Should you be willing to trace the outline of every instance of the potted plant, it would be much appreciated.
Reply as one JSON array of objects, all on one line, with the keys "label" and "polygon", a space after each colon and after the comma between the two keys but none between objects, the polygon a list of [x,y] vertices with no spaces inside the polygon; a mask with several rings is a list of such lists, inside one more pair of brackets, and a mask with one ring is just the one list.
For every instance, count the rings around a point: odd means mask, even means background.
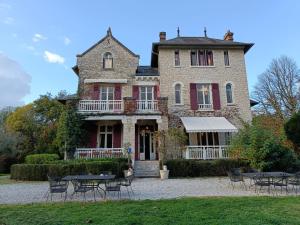
[{"label": "potted plant", "polygon": [[160,176],[162,180],[168,179],[169,174],[169,170],[168,170],[166,165],[164,165],[167,149],[167,131],[163,130],[159,131],[157,131],[155,132],[155,136],[157,140],[158,144],[158,148],[160,163]]},{"label": "potted plant", "polygon": [[124,144],[123,151],[123,155],[127,157],[128,161],[128,169],[123,171],[124,173],[124,177],[129,176],[127,175],[131,175],[133,174],[133,170],[131,161],[131,157],[132,151],[130,146],[132,145],[128,142]]}]

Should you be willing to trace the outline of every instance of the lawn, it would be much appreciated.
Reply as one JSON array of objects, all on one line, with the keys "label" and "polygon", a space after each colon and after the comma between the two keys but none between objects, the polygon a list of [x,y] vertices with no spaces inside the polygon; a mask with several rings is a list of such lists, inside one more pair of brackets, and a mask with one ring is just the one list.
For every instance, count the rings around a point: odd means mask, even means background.
[{"label": "lawn", "polygon": [[300,224],[300,197],[211,197],[209,198],[187,198],[175,200],[141,201],[132,201],[85,203],[80,203],[76,202],[20,205],[6,205],[0,206],[0,224],[20,224],[24,225],[29,224],[127,224],[133,225],[142,224],[157,224],[161,225],[170,224],[223,224],[237,225],[249,224],[254,225],[281,224],[296,225]]}]

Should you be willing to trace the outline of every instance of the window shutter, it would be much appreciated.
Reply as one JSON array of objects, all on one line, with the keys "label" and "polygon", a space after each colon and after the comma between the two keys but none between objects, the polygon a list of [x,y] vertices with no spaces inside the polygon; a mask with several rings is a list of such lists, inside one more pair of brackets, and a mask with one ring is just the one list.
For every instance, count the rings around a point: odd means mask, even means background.
[{"label": "window shutter", "polygon": [[157,97],[160,96],[159,89],[159,85],[155,85],[154,88],[154,100],[157,100]]},{"label": "window shutter", "polygon": [[88,131],[89,137],[89,141],[88,146],[91,148],[96,148],[97,146],[97,128],[98,130],[97,126],[93,125],[91,125],[91,128],[90,126]]},{"label": "window shutter", "polygon": [[113,148],[121,148],[121,134],[122,126],[119,124],[118,124],[114,126],[113,129]]},{"label": "window shutter", "polygon": [[196,84],[194,83],[190,83],[190,98],[191,108],[192,110],[196,110],[198,109],[197,98],[197,93]]},{"label": "window shutter", "polygon": [[220,101],[219,86],[218,83],[213,83],[212,85],[212,89],[213,105],[213,109],[216,110],[220,110],[221,106]]},{"label": "window shutter", "polygon": [[115,97],[115,100],[121,100],[121,85],[120,84],[116,84],[115,87],[114,93]]},{"label": "window shutter", "polygon": [[133,96],[132,97],[136,100],[140,99],[139,98],[139,86],[135,85],[133,85]]},{"label": "window shutter", "polygon": [[92,99],[95,100],[99,100],[99,93],[100,95],[99,90],[99,84],[94,84],[93,91]]}]

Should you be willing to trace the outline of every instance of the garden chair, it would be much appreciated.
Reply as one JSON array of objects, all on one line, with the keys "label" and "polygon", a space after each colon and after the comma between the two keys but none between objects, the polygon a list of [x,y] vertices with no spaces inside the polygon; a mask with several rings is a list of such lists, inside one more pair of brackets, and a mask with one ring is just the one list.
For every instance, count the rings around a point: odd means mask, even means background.
[{"label": "garden chair", "polygon": [[94,201],[96,201],[95,190],[96,192],[98,185],[91,181],[81,180],[73,180],[70,182],[72,182],[74,189],[74,191],[72,195],[73,196],[78,193],[83,194],[84,198],[85,202],[86,200],[86,193],[89,192],[93,192]]},{"label": "garden chair", "polygon": [[63,193],[64,195],[64,201],[65,201],[67,197],[68,181],[62,181],[60,177],[54,177],[46,176],[48,177],[49,187],[49,191],[47,193],[47,202],[50,194],[50,198],[52,202],[52,195],[55,194],[61,194],[61,197]]},{"label": "garden chair", "polygon": [[282,174],[282,176],[276,177],[275,176],[272,180],[272,183],[275,190],[276,187],[280,187],[281,191],[281,194],[284,187],[286,191],[287,194],[288,190],[288,177],[287,177]]},{"label": "garden chair", "polygon": [[113,180],[105,182],[105,190],[104,188],[105,200],[106,198],[108,193],[112,192],[115,193],[117,192],[119,200],[121,197],[121,184],[120,180],[116,179]]},{"label": "garden chair", "polygon": [[246,190],[246,187],[243,177],[240,173],[235,173],[231,171],[227,171],[228,176],[233,189],[234,189],[235,185],[233,184],[238,183],[241,185],[243,185],[243,186]]},{"label": "garden chair", "polygon": [[296,194],[298,193],[298,190],[300,186],[300,172],[298,172],[292,177],[288,178],[287,182],[288,182],[289,185],[292,185],[292,187]]},{"label": "garden chair", "polygon": [[133,173],[132,175],[130,175],[122,179],[120,183],[121,186],[126,187],[129,198],[130,198],[130,194],[129,189],[129,187],[133,196],[134,194],[132,187],[132,182],[134,178],[134,177]]},{"label": "garden chair", "polygon": [[104,175],[112,175],[112,172],[110,171],[102,171],[98,174],[101,175],[101,174]]},{"label": "garden chair", "polygon": [[257,191],[257,187],[259,187],[259,191],[261,191],[263,187],[267,187],[268,189],[268,193],[270,193],[270,189],[272,184],[271,178],[266,176],[264,176],[260,174],[261,175],[254,176],[253,180],[254,182],[255,192]]}]

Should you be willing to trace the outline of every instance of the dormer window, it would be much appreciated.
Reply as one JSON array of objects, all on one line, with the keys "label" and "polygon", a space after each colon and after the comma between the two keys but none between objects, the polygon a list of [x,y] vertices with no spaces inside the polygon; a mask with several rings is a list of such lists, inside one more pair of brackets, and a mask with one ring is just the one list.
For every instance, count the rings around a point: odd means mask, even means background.
[{"label": "dormer window", "polygon": [[106,69],[112,69],[113,67],[113,58],[111,53],[110,52],[106,52],[103,56],[103,68]]}]

